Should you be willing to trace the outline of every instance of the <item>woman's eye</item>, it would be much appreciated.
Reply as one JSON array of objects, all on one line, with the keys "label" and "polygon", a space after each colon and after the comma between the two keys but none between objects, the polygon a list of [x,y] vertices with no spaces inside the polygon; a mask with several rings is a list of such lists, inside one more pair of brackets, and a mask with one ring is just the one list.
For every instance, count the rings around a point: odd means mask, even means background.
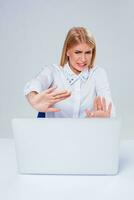
[{"label": "woman's eye", "polygon": [[[86,52],[86,54],[91,54],[91,51],[87,51],[89,52]],[[75,54],[80,54],[82,52],[75,52]]]},{"label": "woman's eye", "polygon": [[75,54],[80,54],[80,52],[75,52]]}]

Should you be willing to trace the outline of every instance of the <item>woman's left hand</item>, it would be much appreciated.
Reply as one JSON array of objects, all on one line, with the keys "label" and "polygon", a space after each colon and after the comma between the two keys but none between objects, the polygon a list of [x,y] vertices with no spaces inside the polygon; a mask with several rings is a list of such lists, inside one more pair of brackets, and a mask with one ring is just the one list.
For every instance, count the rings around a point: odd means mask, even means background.
[{"label": "woman's left hand", "polygon": [[88,109],[85,110],[87,116],[85,116],[90,118],[93,117],[110,117],[112,108],[112,103],[109,103],[108,108],[106,106],[106,101],[104,97],[103,96],[101,100],[101,97],[97,96],[99,97],[95,97],[94,102],[94,109],[95,110],[91,111]]}]

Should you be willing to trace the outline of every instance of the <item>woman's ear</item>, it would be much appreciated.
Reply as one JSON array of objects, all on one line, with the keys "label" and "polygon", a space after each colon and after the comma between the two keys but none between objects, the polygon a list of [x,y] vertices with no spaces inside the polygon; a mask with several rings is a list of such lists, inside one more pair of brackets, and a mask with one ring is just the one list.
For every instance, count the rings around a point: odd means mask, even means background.
[{"label": "woman's ear", "polygon": [[66,55],[69,56],[69,50],[67,50]]}]

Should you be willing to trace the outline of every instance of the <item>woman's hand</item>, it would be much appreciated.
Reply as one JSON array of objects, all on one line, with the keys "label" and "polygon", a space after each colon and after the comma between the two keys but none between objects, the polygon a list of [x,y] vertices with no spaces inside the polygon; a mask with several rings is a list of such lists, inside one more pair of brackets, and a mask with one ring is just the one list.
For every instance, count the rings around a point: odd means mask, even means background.
[{"label": "woman's hand", "polygon": [[53,107],[53,105],[56,103],[66,99],[66,98],[70,97],[71,93],[66,90],[55,91],[56,87],[52,87],[40,93],[34,92],[30,92],[27,96],[27,98],[29,102],[32,106],[33,107],[40,112],[57,112],[61,110]]},{"label": "woman's hand", "polygon": [[108,108],[106,108],[106,101],[104,97],[103,96],[102,101],[100,97],[95,97],[94,102],[94,109],[95,110],[91,111],[87,109],[85,111],[87,116],[85,116],[90,118],[93,117],[110,117],[112,108],[112,103],[109,103]]}]

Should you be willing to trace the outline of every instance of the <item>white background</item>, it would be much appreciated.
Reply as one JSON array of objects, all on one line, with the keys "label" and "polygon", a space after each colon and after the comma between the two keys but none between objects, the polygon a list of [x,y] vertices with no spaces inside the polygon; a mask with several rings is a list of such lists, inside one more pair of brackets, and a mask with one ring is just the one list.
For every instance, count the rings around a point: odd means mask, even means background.
[{"label": "white background", "polygon": [[36,117],[37,113],[26,101],[23,95],[23,91],[25,83],[38,73],[45,64],[59,63],[62,48],[65,37],[69,29],[74,26],[84,26],[90,29],[96,38],[97,46],[97,55],[96,64],[106,69],[108,76],[111,88],[113,100],[115,104],[118,116],[121,116],[123,120],[122,135],[123,138],[134,138],[134,108],[133,104],[134,100],[134,95],[133,88],[134,80],[133,76],[134,72],[134,38],[134,5],[133,0],[105,0],[97,1],[85,0],[81,1],[71,0],[66,1],[38,0],[24,0],[20,1],[16,0],[0,0],[0,84],[0,137],[12,137],[11,124],[11,119],[19,117]]}]

